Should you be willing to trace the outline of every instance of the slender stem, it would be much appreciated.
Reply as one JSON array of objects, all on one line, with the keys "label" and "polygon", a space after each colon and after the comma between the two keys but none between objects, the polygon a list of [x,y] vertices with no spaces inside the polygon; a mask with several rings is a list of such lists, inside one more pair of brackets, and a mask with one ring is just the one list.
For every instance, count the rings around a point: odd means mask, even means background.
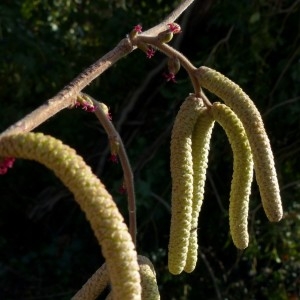
[{"label": "slender stem", "polygon": [[100,103],[87,94],[83,94],[90,98],[93,102],[96,108],[95,114],[107,133],[109,140],[113,143],[118,144],[119,149],[118,154],[123,171],[127,194],[128,200],[129,222],[129,232],[132,238],[134,244],[136,247],[136,235],[137,231],[136,218],[136,210],[135,191],[134,186],[133,173],[131,167],[124,145],[120,136],[113,124],[105,113],[101,108]]},{"label": "slender stem", "polygon": [[135,196],[134,179],[133,174],[129,160],[125,150],[125,148],[121,139],[119,139],[120,146],[119,152],[119,156],[121,164],[123,169],[126,188],[128,200],[129,224],[129,231],[132,237],[133,242],[137,249],[136,238],[137,231],[136,214],[136,203]]},{"label": "slender stem", "polygon": [[177,57],[180,61],[183,67],[189,72],[196,70],[196,67],[181,53],[180,52],[169,45],[165,43],[162,43],[157,36],[153,37],[150,37],[142,35],[139,35],[133,39],[133,43],[135,44],[141,41],[147,44],[153,45],[154,46],[169,57]]},{"label": "slender stem", "polygon": [[200,94],[203,101],[207,108],[213,107],[212,106],[212,104],[209,100],[201,88]]},{"label": "slender stem", "polygon": [[180,52],[175,49],[169,45],[161,42],[158,36],[152,37],[141,35],[137,35],[132,41],[133,44],[137,44],[141,42],[154,46],[169,57],[171,58],[174,57],[178,58],[180,62],[183,67],[187,72],[191,80],[195,93],[196,96],[200,96],[201,92],[201,89],[197,79],[196,78],[194,74],[194,71],[198,69]]}]

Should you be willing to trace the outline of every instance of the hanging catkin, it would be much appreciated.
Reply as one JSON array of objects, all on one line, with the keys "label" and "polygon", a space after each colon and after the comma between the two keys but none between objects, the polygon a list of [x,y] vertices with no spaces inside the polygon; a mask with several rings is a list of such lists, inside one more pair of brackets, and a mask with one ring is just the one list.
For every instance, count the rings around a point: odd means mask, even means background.
[{"label": "hanging catkin", "polygon": [[251,189],[251,185],[253,178],[253,161],[250,146],[243,125],[235,113],[227,106],[220,103],[214,102],[211,111],[214,118],[224,129],[231,145],[233,153],[233,174],[231,186],[229,212],[230,230],[233,241],[236,247],[240,249],[245,249],[248,245],[249,240],[248,229],[248,222],[249,200]]},{"label": "hanging catkin", "polygon": [[192,147],[193,169],[194,176],[193,181],[193,188],[192,211],[191,229],[187,256],[184,271],[189,273],[194,270],[197,262],[198,254],[198,229],[197,231],[199,213],[202,205],[204,194],[204,189],[206,177],[206,172],[208,165],[208,156],[210,148],[210,143],[214,121],[209,113],[209,109],[203,107],[199,112],[197,121],[194,127],[192,137]]},{"label": "hanging catkin", "polygon": [[236,84],[220,73],[212,69],[203,66],[196,71],[196,75],[201,86],[206,88],[224,101],[237,115],[243,124],[250,144],[253,157],[256,179],[259,187],[264,210],[269,220],[274,222],[279,221],[282,217],[283,213],[279,188],[275,167],[273,155],[268,137],[266,133],[262,119],[260,114],[253,102],[245,92]]},{"label": "hanging catkin", "polygon": [[173,274],[180,274],[185,267],[188,249],[191,227],[192,213],[193,179],[192,138],[193,129],[199,115],[199,111],[203,106],[202,100],[191,95],[185,99],[176,117],[172,132],[171,145],[171,158],[172,196],[172,208],[171,223],[169,247],[168,262],[169,271]]}]

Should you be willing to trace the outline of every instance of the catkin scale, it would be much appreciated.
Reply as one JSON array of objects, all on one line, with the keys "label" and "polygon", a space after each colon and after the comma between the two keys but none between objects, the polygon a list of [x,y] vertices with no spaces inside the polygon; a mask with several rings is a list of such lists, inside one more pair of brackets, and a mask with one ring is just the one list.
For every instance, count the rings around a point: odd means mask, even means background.
[{"label": "catkin scale", "polygon": [[194,176],[193,179],[193,187],[192,210],[191,230],[190,235],[187,256],[184,271],[189,273],[194,270],[197,262],[198,254],[198,232],[197,228],[198,224],[198,219],[204,196],[204,189],[206,177],[206,172],[208,165],[208,155],[210,147],[210,143],[214,121],[209,113],[207,108],[203,107],[199,112],[197,120],[193,130],[192,139],[192,147],[193,169]]},{"label": "catkin scale", "polygon": [[202,66],[196,71],[196,75],[201,86],[209,90],[223,100],[237,115],[242,122],[249,140],[253,157],[256,180],[258,184],[265,213],[269,220],[273,222],[279,221],[282,217],[283,213],[279,187],[275,168],[274,159],[269,140],[265,130],[261,115],[252,101],[246,93],[236,84],[220,73],[207,67]]},{"label": "catkin scale", "polygon": [[236,247],[240,249],[245,249],[248,245],[249,240],[248,229],[248,222],[249,200],[251,189],[251,185],[253,178],[253,163],[251,150],[246,133],[244,129],[243,125],[235,113],[227,106],[221,103],[215,102],[211,109],[212,116],[224,129],[228,138],[232,148],[234,161],[233,166],[233,174],[231,186],[229,212],[230,230],[233,241]]},{"label": "catkin scale", "polygon": [[172,209],[170,234],[168,258],[168,265],[169,271],[173,274],[180,274],[184,268],[186,261],[191,228],[192,210],[193,184],[193,172],[192,149],[192,132],[198,116],[199,111],[203,106],[202,100],[192,95],[185,99],[176,117],[172,131],[171,144],[171,159],[170,163],[172,182]]},{"label": "catkin scale", "polygon": [[76,154],[75,150],[65,145],[60,141],[52,137],[44,135],[40,133],[25,133],[4,137],[0,141],[0,156],[11,156],[34,160],[41,163],[53,171],[71,191],[74,195],[76,200],[88,219],[101,247],[106,263],[114,296],[116,299],[141,300],[141,290],[139,268],[137,261],[137,254],[127,227],[114,201],[101,182],[92,172],[81,157]]}]

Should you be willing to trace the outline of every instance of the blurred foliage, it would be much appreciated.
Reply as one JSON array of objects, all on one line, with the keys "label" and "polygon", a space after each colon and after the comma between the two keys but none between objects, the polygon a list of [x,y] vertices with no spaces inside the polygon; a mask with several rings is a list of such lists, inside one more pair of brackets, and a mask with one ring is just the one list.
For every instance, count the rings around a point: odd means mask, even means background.
[{"label": "blurred foliage", "polygon": [[[172,123],[182,101],[191,90],[185,71],[179,71],[177,84],[165,83],[162,75],[165,69],[163,55],[157,53],[152,60],[145,59],[144,53],[136,51],[118,63],[93,82],[85,91],[110,106],[114,121],[124,140],[135,175],[137,200],[138,236],[138,252],[151,258],[156,268],[162,299],[250,299],[300,299],[300,124],[299,120],[300,104],[300,2],[293,0],[258,0],[252,1],[206,0],[196,2],[189,12],[178,47],[195,65],[208,65],[222,72],[239,84],[256,103],[263,116],[274,152],[282,193],[285,217],[279,224],[269,224],[262,210],[257,185],[253,185],[249,221],[250,245],[243,253],[235,250],[228,232],[228,203],[232,166],[231,149],[221,128],[216,127],[213,137],[205,199],[199,222],[200,253],[197,268],[192,274],[170,275],[166,267],[170,214],[169,140]],[[30,0],[2,0],[0,4],[0,127],[1,131],[54,95],[84,69],[111,49],[139,22],[145,29],[156,24],[166,16],[179,1],[161,0],[152,1]],[[68,191],[47,169],[33,162],[19,160],[11,171],[0,179],[0,298],[9,300],[18,299],[69,299],[103,262],[100,249],[83,214]],[[111,192],[126,219],[127,215],[126,197],[118,192],[123,180],[120,166],[108,161],[109,153],[106,136],[93,115],[76,109],[62,112],[36,129],[57,137],[76,149],[92,167]]]}]

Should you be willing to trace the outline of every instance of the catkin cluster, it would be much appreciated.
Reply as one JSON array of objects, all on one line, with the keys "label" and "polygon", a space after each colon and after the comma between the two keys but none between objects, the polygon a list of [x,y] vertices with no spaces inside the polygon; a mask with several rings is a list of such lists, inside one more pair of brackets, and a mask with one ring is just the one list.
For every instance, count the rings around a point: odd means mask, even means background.
[{"label": "catkin cluster", "polygon": [[[105,262],[90,278],[82,287],[70,300],[93,300],[97,299],[110,284],[109,278],[109,274]],[[153,265],[150,260],[146,256],[138,255],[139,272],[141,277],[141,283],[142,291],[141,300],[159,300],[160,298],[158,287],[156,279],[156,273]],[[106,300],[112,300],[118,298],[114,298],[112,293],[110,292],[106,298]]]},{"label": "catkin cluster", "polygon": [[183,103],[176,117],[172,131],[171,146],[172,207],[168,262],[169,270],[172,274],[179,274],[183,271],[192,272],[196,266],[198,249],[197,234],[198,218],[204,195],[204,187],[208,162],[208,155],[213,127],[216,121],[222,126],[229,140],[233,153],[233,175],[231,185],[229,213],[230,232],[235,246],[240,249],[245,249],[248,245],[249,240],[248,231],[248,220],[249,200],[254,169],[260,191],[263,207],[267,216],[270,221],[279,221],[282,217],[282,208],[278,182],[270,143],[264,128],[261,116],[251,99],[244,93],[240,87],[218,72],[206,67],[201,67],[194,73],[200,85],[219,97],[225,104],[216,102],[209,106],[204,106],[201,99],[191,94]]},{"label": "catkin cluster", "polygon": [[197,71],[197,77],[201,86],[207,89],[216,95],[226,103],[236,114],[243,124],[251,149],[253,156],[255,175],[259,188],[263,207],[267,217],[272,222],[277,222],[281,220],[283,213],[279,187],[275,167],[274,159],[269,139],[265,130],[262,118],[258,110],[253,102],[245,92],[236,84],[220,73],[207,67],[200,67]]},{"label": "catkin cluster", "polygon": [[193,180],[194,176],[192,150],[192,137],[193,129],[198,118],[199,113],[203,108],[203,104],[202,100],[191,95],[182,104],[178,113],[172,130],[171,147],[171,164],[172,190],[172,213],[170,234],[168,264],[170,272],[174,274],[179,274],[185,267],[188,251],[192,217]]}]

